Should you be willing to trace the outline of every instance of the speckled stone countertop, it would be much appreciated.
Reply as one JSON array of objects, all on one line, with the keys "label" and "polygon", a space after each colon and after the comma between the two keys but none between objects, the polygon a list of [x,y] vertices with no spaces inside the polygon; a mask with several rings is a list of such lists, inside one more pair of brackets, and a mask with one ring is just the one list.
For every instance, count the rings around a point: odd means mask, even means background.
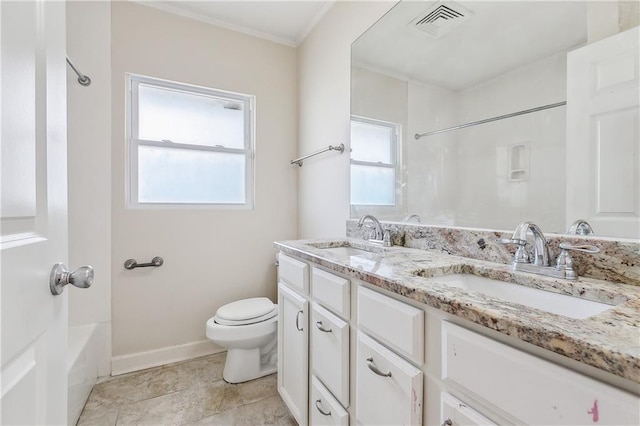
[{"label": "speckled stone countertop", "polygon": [[[328,268],[489,328],[640,384],[640,287],[586,278],[571,281],[512,271],[509,265],[403,247],[385,248],[369,244],[363,240],[348,238],[278,241],[273,245],[283,252]],[[438,277],[453,273],[468,273],[613,305],[611,309],[584,319],[574,319],[477,293],[453,287],[438,281]],[[323,249],[330,247],[351,247],[365,249],[367,253],[352,255],[348,253],[334,253]]]}]

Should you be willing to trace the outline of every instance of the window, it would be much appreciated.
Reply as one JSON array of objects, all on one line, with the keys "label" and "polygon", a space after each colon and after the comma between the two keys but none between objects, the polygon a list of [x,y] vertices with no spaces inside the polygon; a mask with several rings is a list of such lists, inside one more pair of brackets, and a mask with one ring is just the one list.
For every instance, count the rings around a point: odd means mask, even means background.
[{"label": "window", "polygon": [[253,106],[255,98],[251,96],[134,75],[128,75],[129,90],[128,111],[128,207],[198,205],[251,208],[253,204],[253,139],[254,119]]},{"label": "window", "polygon": [[391,123],[362,117],[352,116],[351,123],[351,205],[360,205],[396,206],[396,178],[398,137],[400,130],[400,124]]}]

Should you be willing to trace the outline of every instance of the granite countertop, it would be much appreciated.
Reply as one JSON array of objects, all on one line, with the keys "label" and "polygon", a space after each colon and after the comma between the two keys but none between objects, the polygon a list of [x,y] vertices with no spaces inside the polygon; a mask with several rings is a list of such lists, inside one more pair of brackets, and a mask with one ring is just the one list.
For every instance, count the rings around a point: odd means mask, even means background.
[{"label": "granite countertop", "polygon": [[[281,241],[273,244],[281,251],[315,263],[395,293],[567,357],[640,384],[640,287],[586,278],[573,281],[514,271],[507,265],[398,246],[387,248],[372,245],[363,240],[347,238]],[[613,305],[611,309],[584,319],[574,319],[451,286],[438,281],[438,277],[454,273],[468,273]],[[366,249],[367,253],[355,255],[328,252],[325,248],[342,246]]]}]

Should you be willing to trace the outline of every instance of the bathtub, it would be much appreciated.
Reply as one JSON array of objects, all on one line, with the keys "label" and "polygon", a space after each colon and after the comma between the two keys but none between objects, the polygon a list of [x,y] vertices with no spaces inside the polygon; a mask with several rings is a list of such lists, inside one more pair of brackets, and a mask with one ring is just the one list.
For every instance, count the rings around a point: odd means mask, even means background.
[{"label": "bathtub", "polygon": [[85,403],[98,378],[99,350],[98,327],[96,323],[86,325],[70,327],[68,337],[68,354],[67,358],[68,364],[68,425],[75,425],[83,409]]}]

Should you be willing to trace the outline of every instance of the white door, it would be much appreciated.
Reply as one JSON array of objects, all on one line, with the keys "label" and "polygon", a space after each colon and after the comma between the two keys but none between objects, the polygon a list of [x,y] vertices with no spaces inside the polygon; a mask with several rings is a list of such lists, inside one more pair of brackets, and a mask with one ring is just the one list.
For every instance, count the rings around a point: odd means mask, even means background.
[{"label": "white door", "polygon": [[588,220],[597,235],[640,239],[640,77],[639,73],[640,39],[640,28],[637,27],[568,53],[567,61],[567,226],[577,219]]},{"label": "white door", "polygon": [[0,2],[1,34],[1,233],[0,249],[1,261],[1,393],[0,416],[2,424],[67,424],[67,294],[53,296],[49,286],[49,276],[54,263],[67,261],[66,126],[65,2],[40,1]]},{"label": "white door", "polygon": [[287,406],[299,425],[307,425],[308,393],[308,320],[309,302],[282,283],[278,283],[278,305],[279,309],[278,326],[278,372],[277,377],[278,391]]}]

